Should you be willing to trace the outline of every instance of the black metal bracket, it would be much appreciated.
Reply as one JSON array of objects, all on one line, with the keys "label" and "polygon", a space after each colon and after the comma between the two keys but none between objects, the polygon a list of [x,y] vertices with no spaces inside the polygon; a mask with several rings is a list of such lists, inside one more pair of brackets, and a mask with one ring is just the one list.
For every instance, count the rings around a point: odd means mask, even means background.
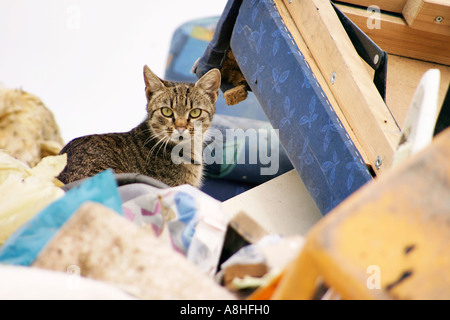
[{"label": "black metal bracket", "polygon": [[434,135],[435,136],[446,129],[450,127],[450,84],[449,86],[445,97],[439,114],[437,120],[435,128]]},{"label": "black metal bracket", "polygon": [[383,50],[374,42],[355,24],[343,13],[339,10],[335,4],[331,3],[351,41],[360,57],[370,66],[374,69],[374,83],[382,98],[386,103],[386,90],[387,68],[387,61],[388,57],[386,52]]}]

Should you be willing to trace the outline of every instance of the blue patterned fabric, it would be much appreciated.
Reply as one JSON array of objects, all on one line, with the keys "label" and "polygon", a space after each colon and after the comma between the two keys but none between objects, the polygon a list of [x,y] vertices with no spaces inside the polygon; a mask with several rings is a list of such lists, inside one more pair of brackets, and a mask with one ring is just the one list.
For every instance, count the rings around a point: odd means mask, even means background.
[{"label": "blue patterned fabric", "polygon": [[329,102],[303,55],[296,45],[273,2],[269,0],[244,0],[240,8],[231,40],[231,47],[238,63],[252,90],[263,108],[273,127],[279,130],[279,138],[291,161],[321,212],[325,215],[342,201],[372,178],[358,151]]},{"label": "blue patterned fabric", "polygon": [[[208,71],[211,66],[220,63],[229,47],[229,42],[235,19],[231,19],[220,22],[218,17],[212,17],[187,22],[181,25],[174,33],[171,43],[168,62],[165,74],[165,79],[175,81],[182,81],[194,83],[197,79],[196,75],[191,72],[192,67],[198,58],[206,51],[208,54],[202,57],[207,57],[214,50],[214,58],[208,58],[203,65],[204,69]],[[260,175],[260,169],[266,166],[259,162],[252,164],[240,161],[233,163],[208,163],[205,167],[205,179],[201,190],[218,200],[224,201],[284,173],[294,168],[275,135],[268,145],[269,149],[278,152],[278,171],[270,175]],[[237,160],[242,160],[251,153],[260,152],[259,145],[253,145],[243,137],[238,138],[234,141],[226,139],[226,131],[230,129],[265,129],[272,132],[270,123],[254,94],[250,92],[247,99],[236,105],[228,106],[220,90],[218,100],[216,104],[216,112],[211,127],[215,130],[221,132],[221,136],[224,140],[219,139],[219,143],[224,142],[223,154],[233,152]],[[206,139],[208,151],[216,146],[217,140]],[[229,7],[234,8],[232,12],[237,15],[239,7],[234,4]],[[214,33],[217,26],[223,32]],[[213,35],[223,35],[212,41]],[[215,48],[212,44],[221,44],[221,48]]]}]

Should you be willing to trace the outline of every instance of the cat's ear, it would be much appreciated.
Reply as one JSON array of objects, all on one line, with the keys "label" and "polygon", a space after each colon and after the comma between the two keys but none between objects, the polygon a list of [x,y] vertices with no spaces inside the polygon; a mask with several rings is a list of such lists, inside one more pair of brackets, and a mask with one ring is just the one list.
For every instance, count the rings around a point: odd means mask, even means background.
[{"label": "cat's ear", "polygon": [[164,88],[164,85],[161,79],[153,73],[147,65],[145,65],[144,68],[144,78],[146,89],[146,94],[148,99],[155,92],[160,90]]},{"label": "cat's ear", "polygon": [[200,78],[195,84],[195,86],[202,89],[207,92],[207,93],[212,94],[217,98],[219,87],[220,89],[221,81],[221,74],[219,70],[217,69],[212,69],[209,71]]}]

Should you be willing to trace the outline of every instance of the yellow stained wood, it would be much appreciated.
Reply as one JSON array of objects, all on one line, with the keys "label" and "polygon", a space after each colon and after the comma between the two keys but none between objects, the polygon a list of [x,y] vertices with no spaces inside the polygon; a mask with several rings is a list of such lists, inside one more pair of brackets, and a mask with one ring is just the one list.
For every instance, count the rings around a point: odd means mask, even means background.
[{"label": "yellow stained wood", "polygon": [[402,17],[386,14],[374,14],[363,9],[345,5],[337,5],[340,10],[349,18],[376,43],[384,50],[391,54],[437,63],[445,65],[450,65],[450,36],[446,36],[441,34],[414,29],[410,28]]},{"label": "yellow stained wood", "polygon": [[[450,156],[450,129],[447,129],[435,138],[430,146],[389,173],[364,186],[315,225],[307,235],[305,246],[294,264],[285,270],[280,279],[270,287],[272,299],[310,299],[314,291],[310,285],[321,279],[344,299],[450,299],[450,164],[448,160]],[[259,296],[268,296],[268,292],[264,295],[259,291]]]},{"label": "yellow stained wood", "polygon": [[290,2],[285,0],[284,3],[289,11],[297,27],[306,43],[320,70],[340,107],[342,112],[355,134],[370,162],[374,169],[378,156],[384,164],[380,167],[379,172],[387,171],[390,166],[394,151],[399,141],[400,131],[374,84],[341,24],[333,8],[328,0],[299,0]]},{"label": "yellow stained wood", "polygon": [[365,7],[376,6],[380,8],[382,10],[388,11],[390,12],[401,13],[405,4],[407,0],[345,0],[339,2],[343,2],[360,6]]},{"label": "yellow stained wood", "polygon": [[426,31],[434,33],[438,33],[443,35],[450,36],[450,2],[442,0],[407,0],[402,12],[405,19],[409,26],[414,29]]}]

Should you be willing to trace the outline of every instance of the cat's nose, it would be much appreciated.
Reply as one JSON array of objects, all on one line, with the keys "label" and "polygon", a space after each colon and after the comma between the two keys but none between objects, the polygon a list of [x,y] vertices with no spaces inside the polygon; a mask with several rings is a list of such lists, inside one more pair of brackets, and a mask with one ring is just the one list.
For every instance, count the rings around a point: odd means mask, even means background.
[{"label": "cat's nose", "polygon": [[176,129],[179,133],[181,136],[187,128],[185,127],[176,127]]}]

